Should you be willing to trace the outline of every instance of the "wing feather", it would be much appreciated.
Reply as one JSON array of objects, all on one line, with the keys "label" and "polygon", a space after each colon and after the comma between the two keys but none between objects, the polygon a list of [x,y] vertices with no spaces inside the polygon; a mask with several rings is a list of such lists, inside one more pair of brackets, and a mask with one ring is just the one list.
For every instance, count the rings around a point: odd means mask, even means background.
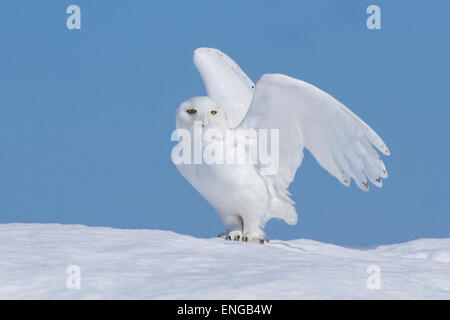
[{"label": "wing feather", "polygon": [[387,173],[383,162],[374,147],[387,156],[391,153],[381,138],[363,121],[341,103],[323,91],[308,83],[280,74],[266,74],[258,81],[252,102],[246,116],[238,128],[271,129],[280,129],[280,150],[279,169],[278,173],[270,177],[275,189],[286,190],[293,178],[297,169],[301,164],[303,157],[303,148],[307,148],[313,155],[320,165],[343,184],[349,186],[352,178],[360,189],[367,191],[369,187],[368,180],[378,187],[382,187],[382,178],[387,178]]},{"label": "wing feather", "polygon": [[247,112],[253,97],[255,86],[252,81],[231,58],[219,50],[211,48],[199,48],[194,51],[193,61],[199,72],[202,78],[207,91],[207,95],[218,103],[224,108],[228,124],[230,128],[235,128],[242,120]]}]

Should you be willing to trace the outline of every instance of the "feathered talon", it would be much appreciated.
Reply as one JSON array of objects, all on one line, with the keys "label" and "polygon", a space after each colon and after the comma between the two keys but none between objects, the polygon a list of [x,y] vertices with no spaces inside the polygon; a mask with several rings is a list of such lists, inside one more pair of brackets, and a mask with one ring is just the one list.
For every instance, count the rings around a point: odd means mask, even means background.
[{"label": "feathered talon", "polygon": [[269,240],[266,235],[261,235],[257,233],[249,233],[243,237],[243,241],[246,242],[251,242],[263,244],[269,242]]}]

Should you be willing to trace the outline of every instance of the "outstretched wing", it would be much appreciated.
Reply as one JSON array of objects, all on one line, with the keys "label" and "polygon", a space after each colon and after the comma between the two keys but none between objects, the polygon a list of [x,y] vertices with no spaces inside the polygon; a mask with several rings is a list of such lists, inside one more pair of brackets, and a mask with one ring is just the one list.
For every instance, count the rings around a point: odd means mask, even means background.
[{"label": "outstretched wing", "polygon": [[216,49],[210,48],[199,48],[194,51],[193,61],[201,76],[206,87],[207,95],[221,105],[225,111],[229,128],[235,128],[241,122],[247,112],[252,99],[255,88],[254,84],[251,80],[232,59],[222,52]]},{"label": "outstretched wing", "polygon": [[279,147],[280,156],[278,173],[270,177],[276,190],[284,194],[289,194],[286,189],[294,177],[297,168],[301,165],[304,146],[308,149],[323,168],[345,185],[349,186],[352,177],[362,190],[367,191],[369,187],[368,180],[378,187],[382,187],[382,178],[387,178],[386,168],[373,146],[386,155],[390,155],[388,148],[378,135],[365,123],[346,107],[338,101],[323,91],[308,83],[280,74],[266,74],[257,82],[255,94],[248,112],[239,128],[250,129],[279,129],[280,142]]}]

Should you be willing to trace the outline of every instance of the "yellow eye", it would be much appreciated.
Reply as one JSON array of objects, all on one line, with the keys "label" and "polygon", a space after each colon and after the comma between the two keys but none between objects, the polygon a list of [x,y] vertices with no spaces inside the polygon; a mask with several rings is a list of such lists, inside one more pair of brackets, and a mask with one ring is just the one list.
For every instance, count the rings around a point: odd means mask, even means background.
[{"label": "yellow eye", "polygon": [[216,110],[212,110],[211,113],[213,115],[217,114],[217,111]]},{"label": "yellow eye", "polygon": [[195,114],[197,112],[196,109],[189,109],[188,108],[187,113],[191,114]]}]

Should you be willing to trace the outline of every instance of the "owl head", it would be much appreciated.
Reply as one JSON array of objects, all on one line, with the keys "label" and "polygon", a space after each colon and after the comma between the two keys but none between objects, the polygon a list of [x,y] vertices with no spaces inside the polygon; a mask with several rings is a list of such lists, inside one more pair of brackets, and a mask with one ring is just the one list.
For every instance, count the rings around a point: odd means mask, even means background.
[{"label": "owl head", "polygon": [[176,122],[177,128],[184,128],[190,130],[194,127],[195,122],[201,123],[202,129],[218,129],[224,132],[227,128],[227,122],[225,113],[219,104],[209,97],[193,97],[181,103],[176,114]]}]

